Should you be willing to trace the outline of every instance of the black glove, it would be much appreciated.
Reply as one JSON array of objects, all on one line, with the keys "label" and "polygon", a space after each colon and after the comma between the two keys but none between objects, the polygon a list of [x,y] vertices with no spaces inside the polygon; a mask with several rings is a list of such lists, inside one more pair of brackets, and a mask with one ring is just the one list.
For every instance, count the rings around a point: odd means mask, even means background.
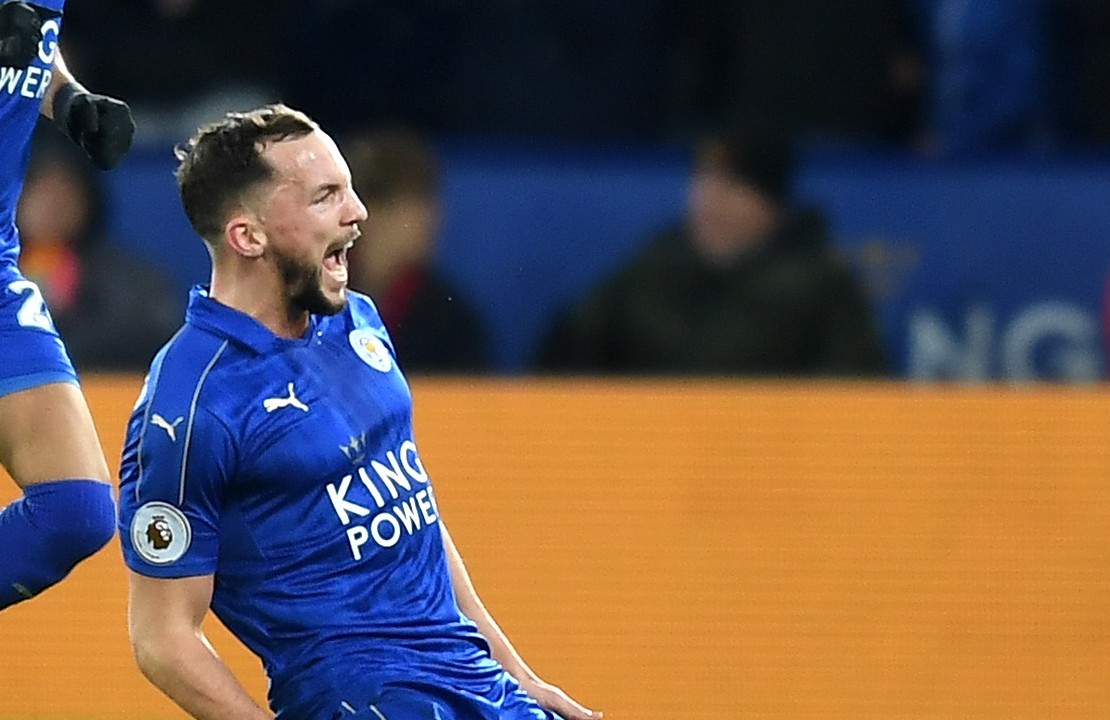
[{"label": "black glove", "polygon": [[58,13],[36,8],[21,0],[16,0],[0,4],[0,67],[5,66],[20,69],[28,67],[35,57],[43,37],[41,27],[44,21]]},{"label": "black glove", "polygon": [[129,106],[123,101],[89,92],[76,83],[68,83],[60,88],[55,95],[53,105],[53,120],[63,133],[86,152],[95,166],[102,170],[110,169],[119,163],[130,149],[135,127]]}]

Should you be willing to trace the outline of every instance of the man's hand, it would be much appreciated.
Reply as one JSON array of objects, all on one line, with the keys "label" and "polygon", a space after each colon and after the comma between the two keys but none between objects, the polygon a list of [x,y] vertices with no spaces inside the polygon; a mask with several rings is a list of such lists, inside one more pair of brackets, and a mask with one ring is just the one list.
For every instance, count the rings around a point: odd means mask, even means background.
[{"label": "man's hand", "polygon": [[523,690],[544,708],[551,711],[568,720],[601,720],[603,712],[591,710],[572,699],[561,689],[549,683],[537,679],[520,683]]},{"label": "man's hand", "polygon": [[94,165],[102,170],[109,170],[119,163],[130,149],[135,127],[129,106],[123,101],[89,92],[76,83],[68,83],[60,88],[54,98],[53,119],[62,132],[87,153]]},{"label": "man's hand", "polygon": [[19,69],[27,68],[38,53],[38,48],[43,38],[41,27],[43,23],[52,13],[37,9],[22,0],[3,2],[0,6],[0,66],[13,67]]}]

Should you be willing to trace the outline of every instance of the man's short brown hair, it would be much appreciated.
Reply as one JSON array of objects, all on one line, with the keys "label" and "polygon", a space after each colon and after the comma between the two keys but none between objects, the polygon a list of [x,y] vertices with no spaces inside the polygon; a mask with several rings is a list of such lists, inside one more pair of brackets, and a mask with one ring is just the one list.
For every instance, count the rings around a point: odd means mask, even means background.
[{"label": "man's short brown hair", "polygon": [[175,155],[180,162],[175,174],[185,213],[196,232],[209,243],[216,245],[231,211],[242,204],[245,194],[258,185],[273,178],[274,169],[261,155],[268,143],[305,136],[315,131],[319,126],[305,114],[281,104],[272,104],[244,113],[228,113],[222,120],[203,126],[191,139],[175,148]]}]

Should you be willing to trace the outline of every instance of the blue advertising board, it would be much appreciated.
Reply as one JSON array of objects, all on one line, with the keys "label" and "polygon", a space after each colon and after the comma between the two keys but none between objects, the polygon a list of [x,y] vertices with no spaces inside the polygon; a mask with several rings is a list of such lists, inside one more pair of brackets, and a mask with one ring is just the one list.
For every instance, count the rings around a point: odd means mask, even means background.
[{"label": "blue advertising board", "polygon": [[853,262],[875,298],[886,344],[901,375],[922,380],[1090,381],[1102,377],[1105,365],[1101,310],[1110,257],[1110,166],[1091,158],[1080,160],[1005,160],[936,164],[915,159],[841,155],[809,159],[795,191],[798,197],[826,208],[837,241]]}]

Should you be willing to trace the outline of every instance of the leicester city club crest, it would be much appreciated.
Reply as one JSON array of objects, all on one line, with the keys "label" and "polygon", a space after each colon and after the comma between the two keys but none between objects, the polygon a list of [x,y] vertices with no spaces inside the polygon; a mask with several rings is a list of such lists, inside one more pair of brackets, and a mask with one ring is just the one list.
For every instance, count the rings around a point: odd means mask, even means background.
[{"label": "leicester city club crest", "polygon": [[385,343],[371,328],[359,328],[350,333],[349,340],[352,347],[361,359],[374,369],[384,373],[389,372],[393,367],[392,357]]}]

